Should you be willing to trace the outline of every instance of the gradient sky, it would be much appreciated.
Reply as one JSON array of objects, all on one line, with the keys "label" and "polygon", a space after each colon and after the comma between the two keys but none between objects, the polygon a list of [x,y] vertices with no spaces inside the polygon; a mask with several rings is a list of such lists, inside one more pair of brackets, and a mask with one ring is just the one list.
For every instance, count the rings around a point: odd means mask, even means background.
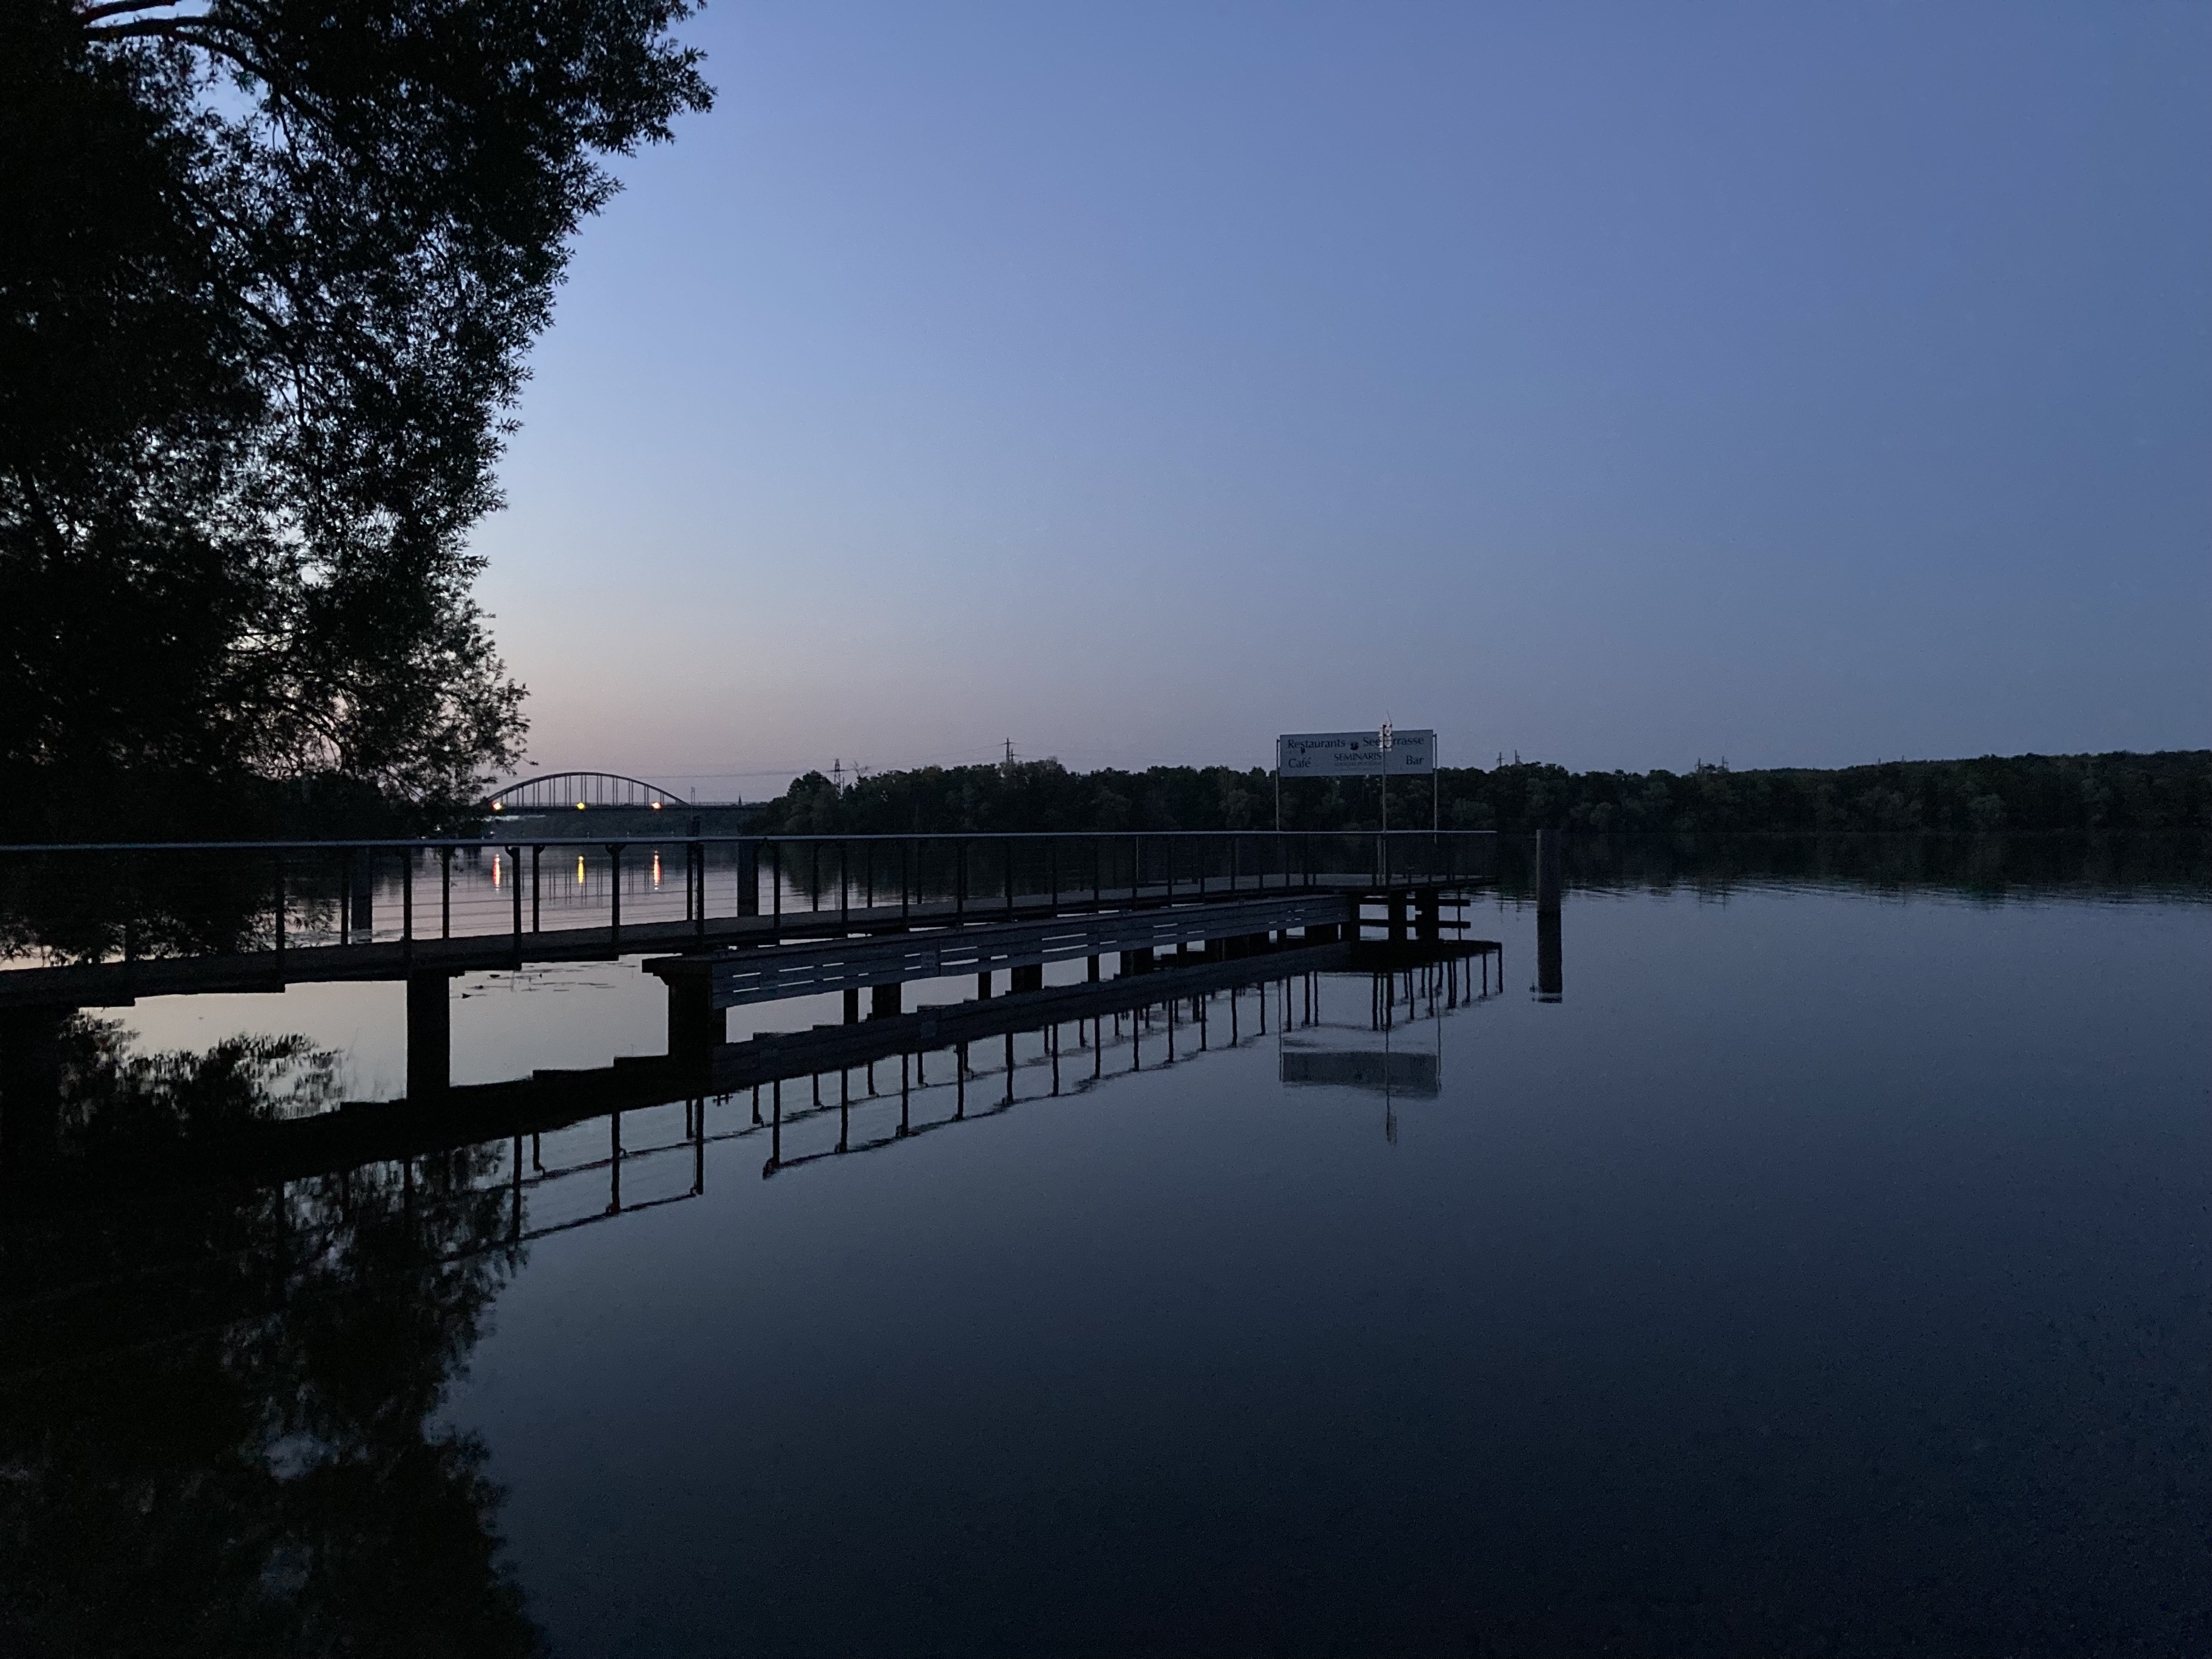
[{"label": "gradient sky", "polygon": [[2200,4],[1719,6],[763,5],[722,0],[692,23],[720,106],[621,168],[627,189],[583,234],[503,471],[511,505],[477,533],[501,648],[532,691],[532,758],[754,797],[832,757],[879,767],[1056,754],[1072,766],[1268,761],[1278,730],[1434,725],[1448,765],[1516,751],[1581,768],[1775,764],[2212,744],[2212,9]]}]

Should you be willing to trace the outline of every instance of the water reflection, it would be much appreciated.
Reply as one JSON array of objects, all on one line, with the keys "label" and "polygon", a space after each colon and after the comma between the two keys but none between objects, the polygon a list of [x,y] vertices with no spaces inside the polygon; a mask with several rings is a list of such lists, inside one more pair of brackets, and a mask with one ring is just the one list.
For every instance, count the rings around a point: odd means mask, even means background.
[{"label": "water reflection", "polygon": [[[93,1021],[55,1029],[58,1110],[38,1180],[0,1199],[0,1652],[530,1652],[534,1613],[569,1651],[1024,1651],[1079,1623],[1101,1650],[1790,1651],[2197,1650],[2203,1644],[2204,1127],[2203,910],[2140,902],[2188,866],[2127,854],[2149,884],[2083,890],[1944,867],[1922,892],[2042,899],[2088,890],[2097,905],[1862,902],[1917,857],[1844,848],[1814,883],[1799,852],[1763,866],[1733,850],[1591,865],[1567,847],[1578,994],[1556,1006],[1500,996],[1495,964],[1197,984],[1267,967],[1169,968],[1105,993],[1137,1000],[937,1047],[864,1054],[866,1023],[776,1036],[795,1073],[728,1090],[661,1089],[649,1063],[596,1068],[588,1082],[458,1091],[444,1120],[330,1110],[329,1055],[294,1037],[139,1056]],[[380,1155],[289,1164],[244,1153],[382,1122]],[[495,1137],[456,1115],[507,1101],[542,1116]],[[1534,982],[1561,994],[1539,926]],[[531,1598],[500,1568],[504,1528]]]},{"label": "water reflection", "polygon": [[1537,918],[1537,981],[1534,988],[1539,1001],[1556,1003],[1563,1000],[1563,945],[1561,915],[1558,910],[1540,910]]},{"label": "water reflection", "polygon": [[118,1153],[185,1152],[202,1139],[287,1117],[319,1099],[332,1058],[284,1039],[222,1045],[205,1054],[129,1055],[104,1022],[77,1019],[66,1033],[67,1085],[56,1161],[10,1192],[0,1241],[0,1648],[51,1654],[535,1653],[542,1647],[514,1582],[496,1564],[498,1492],[484,1474],[481,1442],[433,1425],[500,1287],[520,1264],[488,1148],[464,1149],[273,1186],[149,1177],[156,1165]]},{"label": "water reflection", "polygon": [[[969,1006],[1021,1028],[931,1050],[838,1066],[723,1093],[624,1108],[455,1147],[432,1133],[397,1155],[272,1181],[266,1151],[305,1119],[334,1122],[336,1056],[295,1036],[234,1039],[200,1053],[133,1053],[117,1022],[71,1015],[54,1030],[53,1099],[38,1158],[12,1162],[0,1250],[0,1635],[10,1652],[531,1654],[543,1646],[499,1553],[500,1491],[487,1477],[483,1442],[437,1425],[440,1410],[532,1240],[702,1196],[710,1144],[759,1140],[769,1175],[894,1146],[957,1125],[1272,1042],[1286,1082],[1323,1082],[1334,1066],[1353,1087],[1434,1097],[1441,1038],[1413,1047],[1408,1034],[1494,992],[1489,963],[1452,946],[1416,947],[1372,971],[1351,971],[1352,946],[1309,951],[1297,975],[1216,963]],[[1364,993],[1379,1069],[1340,1046],[1352,1024],[1329,1015]],[[1034,995],[1070,1017],[1026,1026],[1019,1012]],[[9,1103],[22,1116],[21,1076]]]},{"label": "water reflection", "polygon": [[[2194,831],[2157,835],[2023,834],[1942,835],[1852,834],[1802,835],[1569,835],[1561,839],[1565,884],[1570,889],[1638,890],[1662,895],[1682,887],[1720,896],[1737,887],[1868,888],[1888,892],[1944,891],[1981,896],[2069,895],[2145,902],[2212,897],[2212,837]],[[1533,895],[1537,886],[1534,843],[1527,839],[1500,837],[1499,876],[1508,895]]]}]

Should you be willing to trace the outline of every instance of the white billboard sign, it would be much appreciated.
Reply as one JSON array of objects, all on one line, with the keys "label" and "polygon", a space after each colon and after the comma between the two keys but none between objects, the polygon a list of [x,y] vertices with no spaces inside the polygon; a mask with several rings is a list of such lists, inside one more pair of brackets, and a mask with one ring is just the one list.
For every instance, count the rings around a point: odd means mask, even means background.
[{"label": "white billboard sign", "polygon": [[1432,774],[1436,769],[1436,732],[1429,729],[1389,731],[1387,748],[1382,731],[1284,734],[1278,738],[1277,769],[1281,777],[1379,776]]}]

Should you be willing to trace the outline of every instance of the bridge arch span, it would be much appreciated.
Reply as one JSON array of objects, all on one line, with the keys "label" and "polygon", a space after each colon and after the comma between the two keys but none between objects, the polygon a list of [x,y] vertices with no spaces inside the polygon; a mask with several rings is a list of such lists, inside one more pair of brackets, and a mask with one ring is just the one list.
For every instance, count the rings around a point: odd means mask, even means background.
[{"label": "bridge arch span", "polygon": [[629,776],[603,772],[568,771],[518,780],[489,794],[483,802],[487,810],[495,812],[590,809],[595,807],[657,807],[689,805],[680,793]]}]

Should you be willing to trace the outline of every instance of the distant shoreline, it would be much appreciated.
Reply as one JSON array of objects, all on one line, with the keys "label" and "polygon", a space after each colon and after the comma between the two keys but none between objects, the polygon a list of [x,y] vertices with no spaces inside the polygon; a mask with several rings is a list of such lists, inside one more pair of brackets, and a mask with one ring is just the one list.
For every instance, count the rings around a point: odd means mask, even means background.
[{"label": "distant shoreline", "polygon": [[[1740,770],[1703,763],[1688,773],[1574,772],[1543,763],[1515,761],[1492,769],[1442,768],[1436,775],[1392,781],[1390,827],[1530,831],[1547,825],[1601,833],[2015,832],[2212,830],[2212,750],[1893,762],[1848,768]],[[1166,767],[1079,773],[1047,761],[886,772],[842,787],[813,771],[761,807],[750,827],[760,833],[856,834],[1273,829],[1277,782],[1267,769]],[[1379,786],[1372,780],[1287,780],[1280,787],[1283,829],[1367,831],[1381,827]]]}]

